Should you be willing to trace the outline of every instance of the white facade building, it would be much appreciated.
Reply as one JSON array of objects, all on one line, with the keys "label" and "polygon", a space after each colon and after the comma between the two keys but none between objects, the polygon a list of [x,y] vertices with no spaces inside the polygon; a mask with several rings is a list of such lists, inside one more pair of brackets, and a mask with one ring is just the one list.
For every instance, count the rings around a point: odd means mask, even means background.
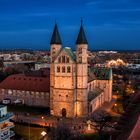
[{"label": "white facade building", "polygon": [[13,115],[12,113],[8,113],[7,110],[7,106],[0,105],[0,140],[10,140],[11,137],[14,136],[14,132],[10,130],[10,129],[14,127],[14,124],[8,120],[10,119],[14,116]]}]

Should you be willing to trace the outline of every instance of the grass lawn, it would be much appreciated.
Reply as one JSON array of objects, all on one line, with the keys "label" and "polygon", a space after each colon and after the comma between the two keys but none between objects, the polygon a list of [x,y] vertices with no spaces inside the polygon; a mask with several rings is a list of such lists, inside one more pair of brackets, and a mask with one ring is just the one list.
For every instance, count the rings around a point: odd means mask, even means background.
[{"label": "grass lawn", "polygon": [[29,134],[30,136],[30,140],[40,140],[42,138],[41,133],[42,131],[46,131],[46,129],[42,127],[42,128],[35,127],[31,127],[22,125],[16,124],[14,130],[14,132],[18,135],[22,136],[24,139],[25,140],[29,140]]}]

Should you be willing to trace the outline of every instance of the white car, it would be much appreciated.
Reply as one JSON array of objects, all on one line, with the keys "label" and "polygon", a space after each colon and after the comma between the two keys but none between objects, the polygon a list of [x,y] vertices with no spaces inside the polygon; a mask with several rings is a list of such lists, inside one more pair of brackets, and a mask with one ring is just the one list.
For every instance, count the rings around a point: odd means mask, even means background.
[{"label": "white car", "polygon": [[8,98],[6,98],[2,100],[2,103],[5,104],[10,104],[11,102],[12,101]]},{"label": "white car", "polygon": [[16,104],[23,104],[23,100],[19,99],[18,99],[13,102]]}]

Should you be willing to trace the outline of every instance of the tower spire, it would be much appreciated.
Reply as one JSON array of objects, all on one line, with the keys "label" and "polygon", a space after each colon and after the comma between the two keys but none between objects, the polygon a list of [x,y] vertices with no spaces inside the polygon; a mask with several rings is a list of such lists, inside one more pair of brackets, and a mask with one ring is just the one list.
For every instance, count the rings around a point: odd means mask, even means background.
[{"label": "tower spire", "polygon": [[81,17],[81,25],[80,29],[76,42],[76,44],[88,44],[85,34],[83,26],[83,19]]},{"label": "tower spire", "polygon": [[55,25],[54,29],[50,43],[51,44],[62,44],[60,36],[57,25],[56,21],[55,20]]}]

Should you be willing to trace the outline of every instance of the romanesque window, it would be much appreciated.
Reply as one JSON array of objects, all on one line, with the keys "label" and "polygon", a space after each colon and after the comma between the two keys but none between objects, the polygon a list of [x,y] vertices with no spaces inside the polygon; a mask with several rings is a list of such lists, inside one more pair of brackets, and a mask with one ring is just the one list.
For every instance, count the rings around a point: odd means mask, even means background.
[{"label": "romanesque window", "polygon": [[79,48],[78,50],[78,54],[81,54],[82,52],[82,48]]},{"label": "romanesque window", "polygon": [[59,63],[61,63],[61,57],[59,57],[58,60]]},{"label": "romanesque window", "polygon": [[60,72],[60,66],[57,67],[57,72]]},{"label": "romanesque window", "polygon": [[68,95],[66,95],[66,98],[68,98]]},{"label": "romanesque window", "polygon": [[69,63],[69,57],[66,57],[66,63]]},{"label": "romanesque window", "polygon": [[71,71],[71,69],[69,65],[67,68],[67,73],[70,73]]},{"label": "romanesque window", "polygon": [[62,73],[65,73],[65,67],[63,65],[62,69]]},{"label": "romanesque window", "polygon": [[82,63],[82,57],[79,57],[79,63]]},{"label": "romanesque window", "polygon": [[62,63],[65,63],[65,56],[62,56]]}]

